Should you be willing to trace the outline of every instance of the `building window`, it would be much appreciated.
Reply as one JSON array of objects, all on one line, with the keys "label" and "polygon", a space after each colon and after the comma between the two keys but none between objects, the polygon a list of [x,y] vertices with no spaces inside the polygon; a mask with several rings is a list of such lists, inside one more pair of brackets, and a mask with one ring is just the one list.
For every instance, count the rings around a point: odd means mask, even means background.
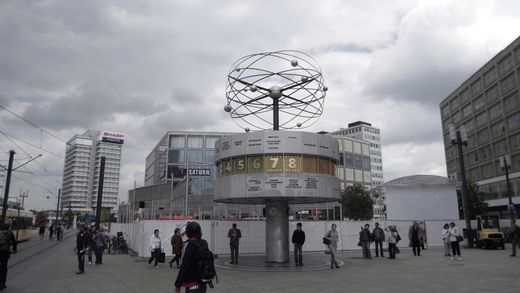
[{"label": "building window", "polygon": [[171,137],[170,135],[170,148],[185,148],[185,138],[184,134],[183,136],[172,135]]},{"label": "building window", "polygon": [[487,115],[486,111],[475,117],[477,127],[485,126],[484,125],[488,122]]},{"label": "building window", "polygon": [[478,97],[474,100],[474,107],[475,111],[477,111],[483,108],[484,108],[485,104],[484,96],[482,95]]},{"label": "building window", "polygon": [[486,86],[490,85],[492,82],[496,80],[496,71],[494,65],[492,68],[485,73],[484,72],[483,78],[485,87]]},{"label": "building window", "polygon": [[204,146],[204,140],[203,136],[189,136],[188,139],[188,148],[203,148]]},{"label": "building window", "polygon": [[456,112],[453,116],[453,123],[458,124],[461,120],[461,116],[460,112]]},{"label": "building window", "polygon": [[515,77],[514,73],[511,73],[510,75],[505,78],[501,80],[501,87],[502,93],[503,95],[507,93],[512,90],[516,86],[515,81]]},{"label": "building window", "polygon": [[498,63],[498,71],[500,75],[502,75],[507,72],[513,67],[513,63],[512,56],[513,55],[509,54],[507,56],[500,61]]},{"label": "building window", "polygon": [[453,111],[457,111],[459,107],[459,101],[458,97],[456,97],[451,101],[450,105],[451,103],[451,110]]},{"label": "building window", "polygon": [[214,149],[215,147],[216,142],[221,138],[219,137],[211,136],[207,136],[209,137],[206,137],[206,141],[205,146],[207,149]]},{"label": "building window", "polygon": [[345,153],[344,162],[344,166],[351,168],[355,167],[354,166],[354,160],[353,155],[349,153]]},{"label": "building window", "polygon": [[205,155],[204,162],[207,163],[214,163],[215,161],[215,150],[213,149],[209,150],[205,150]]},{"label": "building window", "polygon": [[488,104],[490,104],[497,100],[499,97],[499,92],[498,87],[497,85],[493,86],[493,87],[486,91],[486,99]]},{"label": "building window", "polygon": [[513,136],[511,137],[510,141],[512,150],[514,151],[516,150],[520,150],[520,133]]},{"label": "building window", "polygon": [[178,164],[179,163],[184,163],[185,161],[185,154],[183,150],[179,150],[171,149],[168,152],[168,163]]},{"label": "building window", "polygon": [[518,128],[520,128],[520,113],[517,113],[507,118],[507,122],[509,130],[510,131],[512,131]]},{"label": "building window", "polygon": [[199,164],[203,163],[203,151],[201,150],[188,150],[187,152],[187,156],[188,164],[190,165],[195,164]]},{"label": "building window", "polygon": [[490,126],[490,134],[491,138],[495,138],[504,134],[505,132],[505,123],[502,121],[499,122],[494,124]]},{"label": "building window", "polygon": [[464,118],[469,117],[471,115],[472,111],[471,105],[469,104],[462,108],[462,114]]},{"label": "building window", "polygon": [[497,142],[493,144],[495,155],[496,156],[505,154],[507,150],[505,149],[507,148],[506,141],[504,140]]},{"label": "building window", "polygon": [[483,159],[481,160],[486,160],[491,158],[491,148],[489,145],[479,149],[479,158]]},{"label": "building window", "polygon": [[475,95],[482,91],[482,83],[480,79],[479,79],[471,85],[471,87],[473,95]]},{"label": "building window", "polygon": [[508,96],[503,100],[505,113],[506,112],[510,112],[511,110],[515,110],[520,104],[520,98],[517,91],[514,92],[514,93]]},{"label": "building window", "polygon": [[497,103],[497,104],[489,108],[489,120],[491,121],[499,117],[501,117],[502,113],[502,107],[500,103]]},{"label": "building window", "polygon": [[441,114],[442,112],[442,117],[443,119],[447,118],[448,114],[449,116],[450,110],[449,105],[445,105],[447,106],[442,107]]}]

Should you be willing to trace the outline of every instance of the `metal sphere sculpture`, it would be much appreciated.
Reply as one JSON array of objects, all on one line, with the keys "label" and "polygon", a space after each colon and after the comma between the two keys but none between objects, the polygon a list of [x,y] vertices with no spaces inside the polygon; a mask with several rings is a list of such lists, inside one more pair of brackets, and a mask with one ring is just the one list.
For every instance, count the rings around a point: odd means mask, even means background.
[{"label": "metal sphere sculpture", "polygon": [[320,67],[312,57],[302,52],[291,50],[278,51],[253,54],[242,57],[233,64],[228,74],[226,93],[227,103],[224,108],[230,115],[238,125],[243,128],[247,125],[256,130],[306,128],[315,123],[323,111],[324,101],[328,88],[325,86]]}]

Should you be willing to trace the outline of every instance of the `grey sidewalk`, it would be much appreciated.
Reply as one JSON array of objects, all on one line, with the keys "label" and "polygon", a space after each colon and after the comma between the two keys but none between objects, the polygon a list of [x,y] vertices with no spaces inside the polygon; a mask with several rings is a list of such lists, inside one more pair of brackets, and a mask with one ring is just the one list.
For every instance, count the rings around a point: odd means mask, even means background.
[{"label": "grey sidewalk", "polygon": [[[361,258],[361,252],[339,252],[338,258],[346,264],[339,269],[310,271],[302,270],[293,270],[286,272],[258,271],[224,268],[217,268],[219,281],[214,290],[209,288],[207,292],[299,292],[478,292],[501,292],[520,293],[520,258],[509,257],[510,250],[462,250],[463,261],[452,261],[444,257],[441,249],[430,249],[425,251],[421,257],[414,257],[409,249],[402,249],[396,260],[377,258],[366,260]],[[73,250],[75,237],[71,237],[28,260],[15,265],[9,272],[6,292],[26,293],[37,292],[104,292],[145,293],[172,292],[177,269],[170,269],[166,263],[157,269],[129,255],[105,255],[104,264],[97,266],[86,264],[86,274],[76,276],[77,259]],[[328,261],[328,256],[323,253],[304,254],[304,262],[314,263]],[[251,256],[242,255],[240,259],[246,263]],[[222,263],[227,259],[218,259],[217,264]]]}]

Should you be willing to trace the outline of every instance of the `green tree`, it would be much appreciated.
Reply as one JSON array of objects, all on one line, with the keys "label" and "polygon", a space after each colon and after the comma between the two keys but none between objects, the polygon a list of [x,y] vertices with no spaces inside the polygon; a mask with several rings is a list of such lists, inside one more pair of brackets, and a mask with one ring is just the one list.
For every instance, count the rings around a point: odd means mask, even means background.
[{"label": "green tree", "polygon": [[342,204],[345,217],[354,220],[367,220],[372,219],[373,215],[373,200],[368,190],[359,184],[354,184],[353,186],[349,186],[342,194]]},{"label": "green tree", "polygon": [[63,217],[64,225],[67,227],[71,227],[73,223],[75,213],[69,208],[68,210],[64,212]]},{"label": "green tree", "polygon": [[467,189],[469,198],[471,203],[472,213],[472,218],[475,218],[476,215],[486,215],[488,210],[487,195],[485,192],[479,191],[479,187],[476,183],[469,181],[467,183]]},{"label": "green tree", "polygon": [[36,225],[39,225],[43,223],[47,223],[48,221],[48,213],[44,211],[39,211],[35,212],[35,221]]}]

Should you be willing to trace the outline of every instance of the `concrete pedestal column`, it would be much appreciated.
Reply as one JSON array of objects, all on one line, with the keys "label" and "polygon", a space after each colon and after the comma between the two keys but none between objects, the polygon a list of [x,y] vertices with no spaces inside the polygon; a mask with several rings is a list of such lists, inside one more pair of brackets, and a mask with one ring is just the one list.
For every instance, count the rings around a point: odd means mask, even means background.
[{"label": "concrete pedestal column", "polygon": [[288,209],[288,202],[267,202],[265,207],[266,211],[266,262],[279,263],[289,263],[289,238]]}]

